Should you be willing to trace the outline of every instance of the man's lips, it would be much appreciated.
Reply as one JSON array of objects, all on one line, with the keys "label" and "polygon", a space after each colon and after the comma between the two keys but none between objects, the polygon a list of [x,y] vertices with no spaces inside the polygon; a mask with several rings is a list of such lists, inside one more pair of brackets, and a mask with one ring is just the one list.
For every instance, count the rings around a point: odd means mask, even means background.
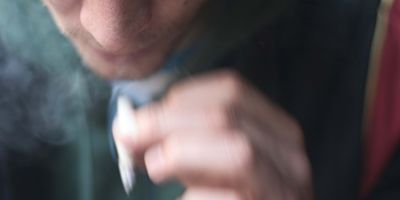
[{"label": "man's lips", "polygon": [[133,52],[131,53],[114,53],[110,52],[97,48],[93,47],[89,47],[90,49],[95,55],[97,57],[108,62],[119,62],[123,61],[123,62],[136,60],[148,54],[151,48],[149,47],[144,48]]}]

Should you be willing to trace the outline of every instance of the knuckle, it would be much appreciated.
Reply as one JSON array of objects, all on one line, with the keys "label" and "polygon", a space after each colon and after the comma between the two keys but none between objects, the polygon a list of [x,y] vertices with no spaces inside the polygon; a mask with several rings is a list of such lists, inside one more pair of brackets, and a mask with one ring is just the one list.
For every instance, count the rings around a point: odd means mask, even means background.
[{"label": "knuckle", "polygon": [[188,200],[205,199],[204,197],[208,197],[207,199],[215,199],[234,200],[245,200],[242,196],[238,191],[227,189],[207,190],[202,190],[190,189],[190,187],[180,199],[183,200]]},{"label": "knuckle", "polygon": [[166,140],[166,141],[163,148],[166,156],[165,157],[165,162],[169,169],[172,169],[179,170],[180,166],[180,161],[179,157],[180,157],[178,148],[180,145],[182,141],[177,137],[171,137]]},{"label": "knuckle", "polygon": [[235,140],[234,144],[236,145],[235,153],[236,161],[236,171],[239,172],[250,172],[252,169],[255,161],[254,154],[252,147],[250,143],[246,137],[242,135],[237,135],[239,136],[235,138]]},{"label": "knuckle", "polygon": [[180,96],[179,98],[182,88],[181,90],[181,86],[177,85],[179,86],[174,86],[168,90],[168,92],[165,97],[164,99],[165,104],[171,107],[178,106],[179,106],[180,102]]},{"label": "knuckle", "polygon": [[239,193],[235,191],[228,191],[230,192],[226,192],[226,198],[224,199],[231,200],[241,200],[243,199]]},{"label": "knuckle", "polygon": [[241,95],[244,90],[244,82],[240,75],[235,71],[231,70],[227,70],[222,72],[221,71],[220,78],[219,76],[222,85],[226,92],[227,92],[228,96],[231,100],[234,99],[236,99],[236,97],[241,96]]},{"label": "knuckle", "polygon": [[210,117],[208,118],[211,122],[216,128],[227,129],[235,129],[237,126],[239,116],[239,112],[235,105],[229,105],[218,109],[214,109],[210,111],[210,115],[205,115]]},{"label": "knuckle", "polygon": [[225,78],[229,80],[235,80],[240,79],[241,76],[240,75],[236,70],[228,69],[223,69],[225,70],[221,70],[219,74],[222,78]]},{"label": "knuckle", "polygon": [[159,118],[159,107],[154,105],[152,105],[148,107],[148,109],[147,116],[149,120],[149,124],[147,125],[149,133],[148,133],[149,135],[153,135],[157,133],[161,130],[161,126]]},{"label": "knuckle", "polygon": [[244,200],[238,193],[234,193],[233,195],[232,193],[231,200]]},{"label": "knuckle", "polygon": [[293,133],[293,137],[294,137],[295,144],[300,144],[302,146],[306,145],[304,143],[304,136],[301,125],[297,122],[293,122],[293,123],[291,127],[291,133]]}]

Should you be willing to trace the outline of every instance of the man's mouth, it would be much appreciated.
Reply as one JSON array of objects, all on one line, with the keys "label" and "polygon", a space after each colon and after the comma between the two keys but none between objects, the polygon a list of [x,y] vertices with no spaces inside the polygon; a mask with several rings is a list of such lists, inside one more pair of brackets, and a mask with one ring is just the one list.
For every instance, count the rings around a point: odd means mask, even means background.
[{"label": "man's mouth", "polygon": [[142,58],[147,54],[148,54],[151,49],[151,47],[146,47],[142,49],[135,51],[131,53],[115,53],[109,52],[105,50],[97,48],[91,47],[89,47],[91,50],[95,55],[97,57],[103,60],[111,63],[122,62],[133,61]]}]

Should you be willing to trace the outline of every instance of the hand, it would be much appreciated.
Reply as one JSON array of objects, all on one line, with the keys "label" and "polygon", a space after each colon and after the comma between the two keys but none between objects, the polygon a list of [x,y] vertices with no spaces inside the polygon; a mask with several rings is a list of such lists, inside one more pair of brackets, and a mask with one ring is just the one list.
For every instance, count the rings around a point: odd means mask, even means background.
[{"label": "hand", "polygon": [[117,133],[116,138],[127,146],[137,159],[142,159],[151,179],[156,183],[161,183],[171,179],[177,179],[188,188],[181,199],[228,200],[295,200],[312,199],[311,176],[310,166],[305,151],[301,129],[294,119],[276,105],[270,101],[233,71],[221,71],[199,76],[179,83],[171,89],[164,99],[134,112],[137,124],[137,132],[128,135],[118,135],[118,123],[113,125]]}]

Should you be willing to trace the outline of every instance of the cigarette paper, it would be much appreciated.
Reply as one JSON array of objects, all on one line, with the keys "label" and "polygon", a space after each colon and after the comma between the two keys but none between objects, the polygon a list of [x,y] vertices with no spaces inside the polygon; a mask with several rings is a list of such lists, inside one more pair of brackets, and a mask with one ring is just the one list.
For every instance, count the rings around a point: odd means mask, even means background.
[{"label": "cigarette paper", "polygon": [[[132,134],[135,134],[136,128],[136,123],[134,115],[134,110],[128,98],[124,97],[119,97],[117,103],[117,108],[116,117],[114,123],[116,123],[118,133],[114,133],[112,134],[128,135],[132,136]],[[115,139],[118,156],[118,164],[122,182],[126,193],[129,194],[131,191],[135,183],[134,160],[133,156],[122,143]]]}]

